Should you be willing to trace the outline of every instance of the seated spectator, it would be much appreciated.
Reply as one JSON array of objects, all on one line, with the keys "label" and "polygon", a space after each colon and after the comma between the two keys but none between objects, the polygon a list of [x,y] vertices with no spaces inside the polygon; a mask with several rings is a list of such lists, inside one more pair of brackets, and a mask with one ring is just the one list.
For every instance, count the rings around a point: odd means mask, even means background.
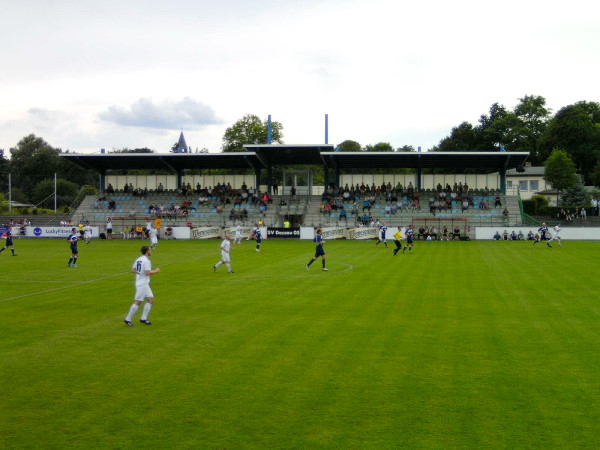
[{"label": "seated spectator", "polygon": [[517,236],[517,239],[520,240],[524,240],[524,236],[521,230],[519,230],[519,232]]},{"label": "seated spectator", "polygon": [[464,201],[463,199],[462,206],[462,212],[463,212],[468,209],[469,205],[469,203],[467,199],[465,199]]},{"label": "seated spectator", "polygon": [[501,236],[497,230],[495,234],[494,233],[493,239],[497,241],[500,240],[501,240]]},{"label": "seated spectator", "polygon": [[527,236],[527,240],[534,240],[534,235],[533,231],[530,230]]},{"label": "seated spectator", "polygon": [[168,226],[165,230],[165,235],[166,239],[170,239],[172,236],[172,234],[173,230],[171,226]]},{"label": "seated spectator", "polygon": [[113,213],[116,209],[116,202],[114,200],[110,200],[108,203],[108,209],[113,211]]},{"label": "seated spectator", "polygon": [[346,211],[344,207],[341,208],[339,215],[339,219],[341,222],[342,218],[347,221],[347,215]]},{"label": "seated spectator", "polygon": [[447,227],[448,226],[444,226],[442,232],[442,236],[441,240],[449,240],[449,231]]},{"label": "seated spectator", "polygon": [[418,230],[417,239],[425,239],[426,235],[426,231],[424,227],[422,225]]},{"label": "seated spectator", "polygon": [[460,239],[460,231],[459,227],[455,227],[452,234],[452,240],[459,239]]},{"label": "seated spectator", "polygon": [[429,231],[429,235],[432,239],[433,240],[437,240],[437,230],[433,225]]},{"label": "seated spectator", "polygon": [[517,240],[517,235],[514,230],[512,230],[510,236],[510,240],[514,240],[513,241]]},{"label": "seated spectator", "polygon": [[502,204],[500,197],[501,196],[496,196],[495,199],[494,207],[500,207]]},{"label": "seated spectator", "polygon": [[112,194],[114,193],[114,189],[112,185],[112,184],[109,183],[106,189],[106,191],[108,194]]},{"label": "seated spectator", "polygon": [[503,235],[503,240],[507,240],[509,239],[509,235],[507,231],[508,230],[504,230]]}]

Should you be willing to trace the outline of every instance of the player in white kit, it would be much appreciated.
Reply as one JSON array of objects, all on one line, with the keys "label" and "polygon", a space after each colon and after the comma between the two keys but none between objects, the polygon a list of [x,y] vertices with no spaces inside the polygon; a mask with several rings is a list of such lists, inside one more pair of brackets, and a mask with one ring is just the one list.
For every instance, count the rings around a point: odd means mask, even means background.
[{"label": "player in white kit", "polygon": [[89,221],[87,221],[84,227],[84,238],[86,242],[86,244],[89,244],[91,239],[92,233],[92,228]]},{"label": "player in white kit", "polygon": [[158,230],[153,226],[155,225],[151,225],[151,227],[148,232],[149,237],[151,245],[151,249],[155,249],[158,243]]},{"label": "player in white kit", "polygon": [[550,243],[555,240],[557,240],[558,241],[558,245],[561,246],[561,239],[559,234],[560,230],[560,229],[559,225],[557,225],[552,228],[551,240],[550,238],[547,242],[547,245],[551,247]]},{"label": "player in white kit", "polygon": [[241,225],[238,224],[235,229],[235,238],[233,243],[241,245],[242,237],[242,229]]},{"label": "player in white kit", "polygon": [[231,242],[231,237],[228,233],[224,239],[221,243],[220,247],[221,251],[221,260],[213,266],[215,272],[221,265],[225,264],[229,273],[234,273],[231,268],[230,260]]},{"label": "player in white kit", "polygon": [[143,246],[141,249],[142,256],[135,261],[130,272],[136,274],[135,288],[136,287],[134,302],[131,306],[129,312],[124,321],[127,326],[133,327],[132,319],[143,301],[147,300],[143,310],[140,322],[147,325],[153,325],[147,318],[154,302],[154,296],[149,284],[151,275],[160,273],[160,268],[153,269],[150,261],[151,249],[147,246]]}]

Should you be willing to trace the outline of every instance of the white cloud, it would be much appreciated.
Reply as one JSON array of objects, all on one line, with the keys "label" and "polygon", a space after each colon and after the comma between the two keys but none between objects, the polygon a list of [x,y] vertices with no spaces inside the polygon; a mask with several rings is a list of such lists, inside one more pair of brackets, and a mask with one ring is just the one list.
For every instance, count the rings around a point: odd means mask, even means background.
[{"label": "white cloud", "polygon": [[109,106],[108,110],[98,115],[101,120],[112,122],[119,125],[163,129],[175,129],[184,127],[188,129],[196,129],[208,125],[220,124],[221,120],[216,117],[215,113],[211,107],[187,97],[179,101],[166,100],[155,104],[152,100],[145,98],[140,99],[133,103],[129,109],[116,106]]}]

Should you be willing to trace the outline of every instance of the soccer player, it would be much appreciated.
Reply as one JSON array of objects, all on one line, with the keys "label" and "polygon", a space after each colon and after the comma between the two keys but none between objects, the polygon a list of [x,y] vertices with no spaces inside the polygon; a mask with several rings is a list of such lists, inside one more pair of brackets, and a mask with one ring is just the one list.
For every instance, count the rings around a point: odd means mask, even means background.
[{"label": "soccer player", "polygon": [[148,300],[144,306],[140,322],[147,325],[153,325],[147,318],[154,302],[154,296],[149,284],[151,275],[160,273],[160,268],[152,269],[150,258],[152,250],[147,246],[143,246],[141,249],[142,256],[135,260],[130,273],[136,273],[135,288],[136,286],[134,301],[130,308],[129,312],[124,321],[127,326],[133,327],[132,319],[139,307],[144,300]]},{"label": "soccer player", "polygon": [[402,245],[400,241],[401,239],[401,227],[399,226],[397,230],[394,234],[394,242],[396,246],[396,247],[393,251],[394,256],[396,256],[398,252],[402,249]]},{"label": "soccer player", "polygon": [[226,234],[225,239],[221,243],[220,247],[221,251],[221,260],[213,266],[215,272],[219,266],[225,264],[229,273],[234,273],[231,268],[230,260],[231,242],[231,236],[228,234]]},{"label": "soccer player", "polygon": [[382,241],[384,243],[386,248],[388,248],[387,240],[386,239],[386,235],[387,227],[385,221],[383,221],[381,226],[379,227],[380,235],[379,239],[376,244],[376,248]]},{"label": "soccer player", "polygon": [[78,243],[77,228],[72,228],[71,233],[67,240],[70,244],[70,248],[72,254],[68,262],[67,267],[72,267],[77,268],[78,251]]},{"label": "soccer player", "polygon": [[84,225],[83,220],[80,220],[78,226],[79,231],[79,235],[80,239],[84,239],[85,235]]},{"label": "soccer player", "polygon": [[412,223],[406,230],[405,233],[406,238],[407,242],[402,252],[403,254],[408,247],[409,250],[409,255],[412,251],[413,245],[413,239],[414,231]]},{"label": "soccer player", "polygon": [[238,244],[241,245],[242,237],[242,228],[240,224],[238,224],[235,229],[235,235],[234,244]]},{"label": "soccer player", "polygon": [[151,227],[148,232],[149,237],[151,245],[150,246],[152,250],[155,249],[158,243],[158,231],[153,224]]},{"label": "soccer player", "polygon": [[314,258],[310,260],[306,266],[306,270],[310,270],[310,265],[320,257],[322,258],[322,271],[329,271],[326,267],[326,255],[323,246],[325,242],[323,238],[321,229],[317,229],[317,235],[313,240],[316,245],[316,249]]},{"label": "soccer player", "polygon": [[92,228],[89,221],[86,221],[86,223],[84,227],[84,237],[87,245],[88,243],[89,245],[91,238],[92,232]]},{"label": "soccer player", "polygon": [[540,234],[538,239],[534,240],[533,245],[541,241],[546,241],[546,234],[548,231],[548,227],[547,227],[545,222],[543,222],[541,227],[537,230]]},{"label": "soccer player", "polygon": [[5,240],[5,245],[4,247],[0,249],[0,253],[1,253],[5,250],[10,247],[11,248],[12,256],[18,256],[15,252],[14,246],[12,238],[12,226],[8,225],[7,229],[3,235],[2,236]]},{"label": "soccer player", "polygon": [[558,242],[558,245],[561,246],[561,239],[559,234],[560,230],[560,229],[559,225],[557,225],[553,227],[552,236],[551,234],[551,239],[547,241],[547,245],[550,247],[552,247],[549,243],[555,240],[559,241]]},{"label": "soccer player", "polygon": [[257,224],[257,225],[253,232],[253,235],[252,235],[256,241],[256,251],[259,252],[260,252],[260,246],[262,242],[262,235],[260,227],[260,224]]}]

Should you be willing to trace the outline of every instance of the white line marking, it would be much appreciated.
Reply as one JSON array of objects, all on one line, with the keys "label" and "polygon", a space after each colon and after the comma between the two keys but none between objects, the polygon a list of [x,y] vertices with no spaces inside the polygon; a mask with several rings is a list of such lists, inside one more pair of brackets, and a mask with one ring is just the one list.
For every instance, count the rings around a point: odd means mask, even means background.
[{"label": "white line marking", "polygon": [[[49,293],[67,289],[108,279],[115,277],[132,274],[130,272],[124,272],[94,279],[87,280],[64,286],[55,288],[21,295],[4,299],[0,299],[0,302],[5,302],[18,299],[25,298],[41,294]],[[166,266],[180,263],[198,259],[206,257],[206,255],[202,255],[184,260],[179,260],[175,262],[169,263],[161,264],[161,266]]]}]

